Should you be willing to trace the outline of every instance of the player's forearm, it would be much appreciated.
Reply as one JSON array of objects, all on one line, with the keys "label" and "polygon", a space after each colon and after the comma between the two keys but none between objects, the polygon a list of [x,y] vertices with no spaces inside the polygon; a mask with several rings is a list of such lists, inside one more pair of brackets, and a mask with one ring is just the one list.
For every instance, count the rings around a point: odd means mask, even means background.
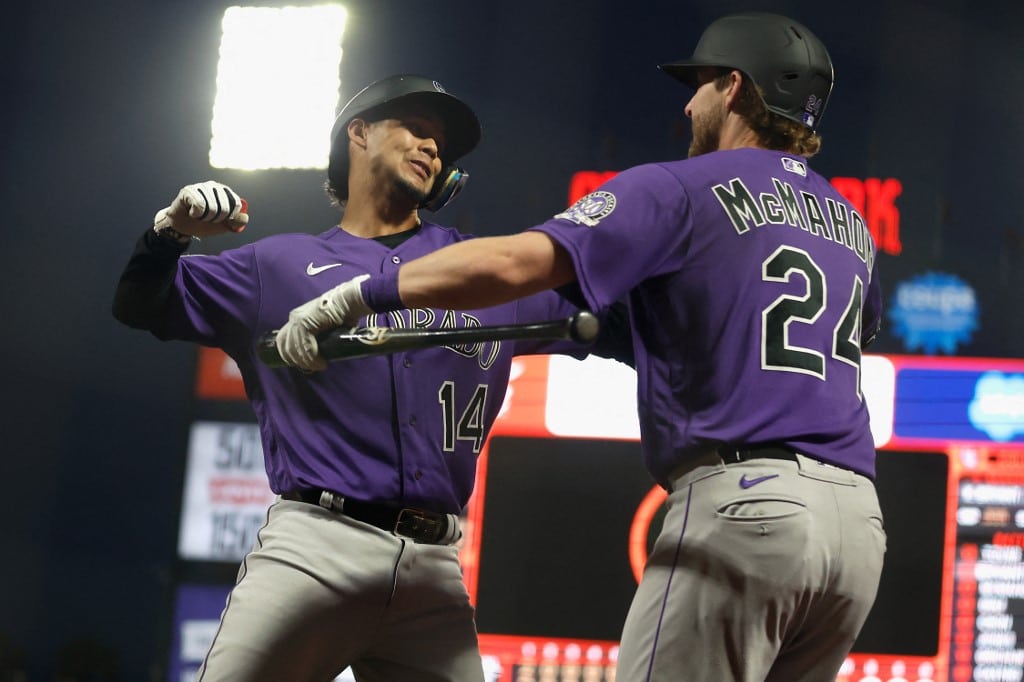
[{"label": "player's forearm", "polygon": [[569,254],[544,233],[528,232],[513,236],[471,240],[452,245],[405,264],[399,269],[371,276],[361,275],[331,289],[291,311],[288,320],[275,336],[274,343],[281,358],[288,365],[311,371],[325,369],[326,361],[320,354],[315,335],[321,331],[342,326],[353,326],[370,312],[382,313],[407,308],[428,308],[469,309],[488,307],[575,281],[575,274]]},{"label": "player's forearm", "polygon": [[569,255],[545,234],[538,232],[524,232],[517,235],[474,239],[455,244],[405,264],[399,271],[398,292],[404,307],[436,307],[454,309],[482,308],[510,301],[544,290],[558,287],[576,279]]}]

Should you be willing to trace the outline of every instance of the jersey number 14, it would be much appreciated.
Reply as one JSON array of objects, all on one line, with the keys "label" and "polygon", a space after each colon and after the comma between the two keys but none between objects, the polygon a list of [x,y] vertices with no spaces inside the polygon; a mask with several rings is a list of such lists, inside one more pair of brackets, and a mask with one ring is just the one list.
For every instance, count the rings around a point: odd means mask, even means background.
[{"label": "jersey number 14", "polygon": [[488,385],[480,383],[476,388],[467,405],[459,412],[456,407],[454,382],[449,380],[442,383],[438,393],[439,402],[442,408],[443,426],[443,451],[453,453],[457,440],[466,440],[473,443],[473,453],[479,453],[485,437],[485,424],[484,415]]}]

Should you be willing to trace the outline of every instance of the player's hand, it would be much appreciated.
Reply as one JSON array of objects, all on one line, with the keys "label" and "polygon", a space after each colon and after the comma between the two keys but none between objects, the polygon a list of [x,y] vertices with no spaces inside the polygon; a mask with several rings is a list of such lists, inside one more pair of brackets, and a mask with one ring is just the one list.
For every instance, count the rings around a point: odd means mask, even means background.
[{"label": "player's hand", "polygon": [[236,192],[226,185],[212,180],[184,186],[169,206],[158,211],[154,218],[154,229],[159,233],[170,228],[173,232],[165,233],[175,237],[179,235],[200,238],[226,232],[242,232],[248,221],[247,204]]},{"label": "player's hand", "polygon": [[340,327],[351,327],[361,318],[372,312],[363,299],[360,285],[369,275],[358,276],[293,309],[290,313],[288,321],[276,334],[275,341],[279,354],[286,364],[307,371],[324,370],[328,362],[318,354],[317,335],[323,331]]}]

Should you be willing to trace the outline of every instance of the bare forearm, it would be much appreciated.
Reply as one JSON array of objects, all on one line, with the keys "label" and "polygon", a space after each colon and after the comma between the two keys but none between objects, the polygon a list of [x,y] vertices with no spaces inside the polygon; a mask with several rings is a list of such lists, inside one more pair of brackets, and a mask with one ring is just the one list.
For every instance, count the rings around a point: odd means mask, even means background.
[{"label": "bare forearm", "polygon": [[398,285],[402,303],[408,307],[440,307],[452,309],[482,308],[506,302],[544,290],[558,287],[574,280],[575,275],[569,255],[545,234],[538,232],[524,232],[510,236],[473,239],[455,244],[403,265],[399,272]]}]

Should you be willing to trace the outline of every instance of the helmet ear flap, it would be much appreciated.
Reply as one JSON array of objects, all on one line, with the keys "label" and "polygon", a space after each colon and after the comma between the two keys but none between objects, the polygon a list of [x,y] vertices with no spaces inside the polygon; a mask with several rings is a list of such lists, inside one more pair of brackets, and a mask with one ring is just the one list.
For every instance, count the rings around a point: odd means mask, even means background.
[{"label": "helmet ear flap", "polygon": [[430,194],[421,204],[422,208],[435,212],[447,205],[459,194],[470,176],[467,172],[455,165],[449,165],[443,169],[441,173],[435,181]]}]

